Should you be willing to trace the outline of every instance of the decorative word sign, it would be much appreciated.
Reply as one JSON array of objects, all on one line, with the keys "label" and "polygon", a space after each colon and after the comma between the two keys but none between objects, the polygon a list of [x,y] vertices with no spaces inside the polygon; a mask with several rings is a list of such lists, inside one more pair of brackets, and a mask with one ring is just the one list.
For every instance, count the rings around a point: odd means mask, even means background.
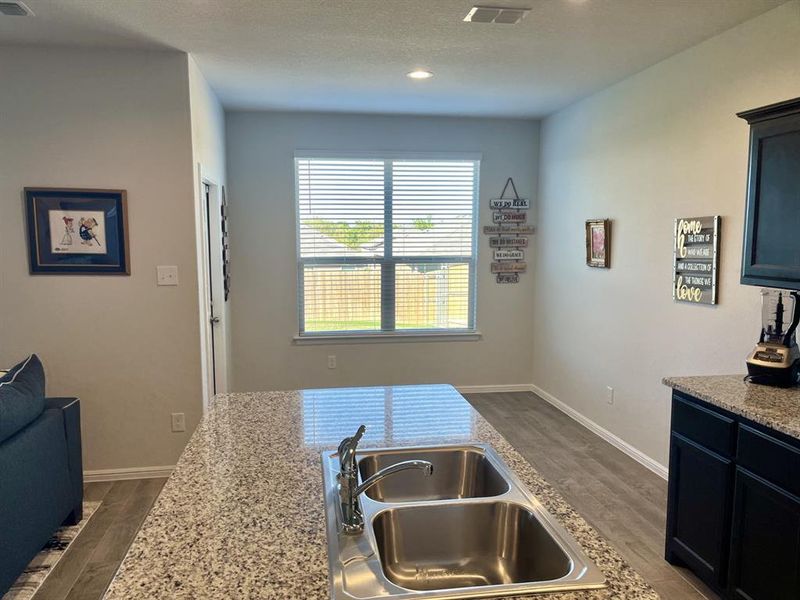
[{"label": "decorative word sign", "polygon": [[494,223],[525,223],[527,219],[527,213],[521,212],[514,212],[512,213],[508,212],[494,211],[492,217]]},{"label": "decorative word sign", "polygon": [[489,237],[490,248],[507,248],[511,247],[514,248],[519,247],[523,248],[528,246],[528,238],[524,237]]},{"label": "decorative word sign", "polygon": [[520,261],[516,261],[512,262],[495,262],[491,263],[491,273],[518,273],[525,272],[527,267],[527,263]]},{"label": "decorative word sign", "polygon": [[521,210],[526,210],[530,208],[529,200],[522,198],[498,198],[490,200],[490,208],[493,210],[502,210],[506,209]]},{"label": "decorative word sign", "polygon": [[531,235],[535,230],[533,226],[524,225],[518,226],[514,225],[483,225],[483,233],[486,234]]},{"label": "decorative word sign", "polygon": [[494,250],[493,257],[495,261],[512,260],[524,260],[524,250],[520,249],[502,249],[500,250]]},{"label": "decorative word sign", "polygon": [[496,282],[499,284],[515,284],[519,282],[519,273],[497,273],[496,276]]},{"label": "decorative word sign", "polygon": [[[484,234],[490,235],[489,242],[490,247],[494,249],[493,254],[494,261],[491,265],[491,272],[496,275],[496,280],[498,284],[519,283],[519,273],[526,271],[525,254],[523,249],[529,245],[527,235],[531,235],[535,229],[525,224],[527,220],[527,210],[531,207],[528,199],[520,198],[512,178],[508,177],[499,198],[491,198],[489,204],[492,211],[492,221],[495,225],[484,225],[483,230]],[[510,185],[513,196],[505,197]]]},{"label": "decorative word sign", "polygon": [[720,216],[676,218],[674,228],[674,243],[673,296],[674,300],[692,303],[707,304],[716,304],[717,279],[718,273],[719,230]]}]

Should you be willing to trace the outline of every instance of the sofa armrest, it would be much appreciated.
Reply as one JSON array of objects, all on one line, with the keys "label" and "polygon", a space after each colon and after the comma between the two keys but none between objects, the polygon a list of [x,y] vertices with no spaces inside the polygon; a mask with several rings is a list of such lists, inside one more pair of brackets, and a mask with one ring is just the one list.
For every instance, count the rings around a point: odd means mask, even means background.
[{"label": "sofa armrest", "polygon": [[75,398],[54,397],[45,399],[45,410],[58,410],[62,412],[67,448],[67,455],[74,501],[74,512],[70,519],[78,521],[83,517],[81,513],[83,501],[83,475],[81,438],[80,405],[79,399]]},{"label": "sofa armrest", "polygon": [[72,404],[75,403],[79,405],[79,399],[74,397],[51,397],[49,398],[45,398],[45,409],[59,409],[63,410],[68,407]]}]

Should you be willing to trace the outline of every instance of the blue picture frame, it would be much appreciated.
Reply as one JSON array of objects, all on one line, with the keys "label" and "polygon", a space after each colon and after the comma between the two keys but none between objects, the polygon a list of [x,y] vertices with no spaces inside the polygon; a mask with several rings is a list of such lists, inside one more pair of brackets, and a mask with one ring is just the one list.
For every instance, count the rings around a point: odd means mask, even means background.
[{"label": "blue picture frame", "polygon": [[30,270],[30,274],[61,274],[130,275],[130,264],[128,236],[126,191],[119,190],[36,188],[25,188]]}]

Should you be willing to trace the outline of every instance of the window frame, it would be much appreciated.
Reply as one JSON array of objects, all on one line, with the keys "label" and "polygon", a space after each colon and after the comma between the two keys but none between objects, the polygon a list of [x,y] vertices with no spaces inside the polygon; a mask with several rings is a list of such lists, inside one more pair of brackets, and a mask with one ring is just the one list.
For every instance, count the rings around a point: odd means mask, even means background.
[{"label": "window frame", "polygon": [[[295,342],[325,343],[357,339],[365,341],[389,341],[401,339],[405,341],[443,340],[476,340],[482,338],[477,328],[477,281],[480,209],[479,195],[482,154],[459,152],[436,152],[336,151],[296,150],[293,158],[296,271],[296,303],[297,333],[294,337]],[[381,330],[359,330],[308,332],[304,331],[304,266],[309,265],[342,264],[343,257],[302,258],[301,251],[300,214],[300,199],[298,162],[305,159],[354,159],[384,161],[384,228],[389,244],[384,244],[384,255],[373,257],[346,257],[347,264],[381,265]],[[469,161],[474,163],[471,256],[448,257],[426,256],[385,256],[391,246],[392,200],[393,176],[392,162],[398,160]],[[468,326],[464,328],[395,329],[396,298],[395,294],[396,278],[394,274],[389,277],[386,271],[393,271],[396,264],[422,262],[467,264],[469,273],[468,290]],[[385,277],[390,279],[389,294],[383,294]],[[392,325],[391,329],[385,328],[388,322]]]}]

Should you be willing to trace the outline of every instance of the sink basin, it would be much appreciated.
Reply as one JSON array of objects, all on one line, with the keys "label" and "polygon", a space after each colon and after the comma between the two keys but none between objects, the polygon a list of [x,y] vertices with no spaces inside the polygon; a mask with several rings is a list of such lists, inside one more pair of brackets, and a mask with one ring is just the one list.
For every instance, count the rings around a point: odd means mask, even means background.
[{"label": "sink basin", "polygon": [[469,445],[359,450],[356,454],[361,481],[388,465],[411,459],[427,460],[434,464],[433,475],[425,478],[417,469],[391,474],[358,498],[365,525],[362,533],[349,534],[342,531],[337,476],[340,463],[336,452],[322,453],[331,600],[448,600],[497,597],[601,588],[605,586],[603,573],[589,560],[569,533],[551,516],[488,445],[480,444]]},{"label": "sink basin", "polygon": [[506,502],[458,504],[393,509],[379,513],[372,523],[382,568],[387,578],[398,586],[413,590],[430,590],[511,584],[556,580],[569,574],[572,569],[572,561],[531,511],[517,504]]},{"label": "sink basin", "polygon": [[481,450],[476,448],[440,447],[423,450],[411,449],[376,451],[366,451],[359,461],[359,470],[362,481],[389,465],[414,458],[432,462],[434,477],[422,477],[416,471],[404,471],[382,480],[364,493],[375,501],[396,503],[415,501],[486,497],[499,496],[509,491],[509,485]]}]

